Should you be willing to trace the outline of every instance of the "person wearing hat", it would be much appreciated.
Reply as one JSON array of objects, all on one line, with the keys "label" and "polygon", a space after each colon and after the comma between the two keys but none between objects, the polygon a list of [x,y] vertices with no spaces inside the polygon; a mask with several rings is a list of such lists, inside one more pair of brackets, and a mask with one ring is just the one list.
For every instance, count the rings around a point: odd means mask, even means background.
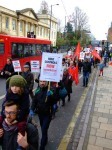
[{"label": "person wearing hat", "polygon": [[9,87],[6,93],[5,98],[2,104],[2,109],[0,119],[0,128],[2,128],[2,123],[5,117],[4,112],[4,107],[6,102],[14,101],[18,106],[19,104],[19,110],[17,119],[18,125],[18,130],[23,136],[25,133],[26,125],[27,117],[29,113],[29,109],[30,105],[29,100],[29,94],[26,88],[26,84],[27,84],[26,80],[20,75],[15,75],[11,77],[6,80],[6,82],[9,86]]},{"label": "person wearing hat", "polygon": [[31,74],[30,67],[28,64],[25,64],[23,69],[23,73],[22,71],[21,75],[27,82],[26,88],[28,89],[29,93],[30,96],[33,101],[34,94],[33,93],[34,80],[34,76],[32,72]]}]

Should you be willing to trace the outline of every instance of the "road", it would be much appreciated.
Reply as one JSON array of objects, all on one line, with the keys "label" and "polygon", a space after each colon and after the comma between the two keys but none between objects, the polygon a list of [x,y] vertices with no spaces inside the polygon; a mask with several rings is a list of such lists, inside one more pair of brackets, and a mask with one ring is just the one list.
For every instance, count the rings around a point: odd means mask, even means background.
[{"label": "road", "polygon": [[[73,91],[72,95],[71,100],[69,103],[66,98],[66,102],[65,107],[61,107],[61,101],[60,104],[58,103],[59,108],[55,118],[52,121],[50,125],[49,132],[49,136],[48,143],[46,147],[46,150],[64,150],[69,149],[67,150],[72,150],[72,147],[77,147],[80,137],[83,127],[84,120],[84,116],[86,116],[87,107],[86,103],[90,100],[91,94],[93,90],[93,86],[95,75],[96,70],[95,69],[90,77],[90,82],[87,88],[83,87],[82,86],[82,76],[80,73],[80,81],[78,85],[76,86],[74,82],[73,85]],[[5,92],[5,81],[4,79],[0,79],[0,107],[1,109],[1,105]],[[38,125],[38,126],[40,137],[41,138],[40,126],[38,121],[38,117],[36,115],[34,118]],[[35,82],[35,87],[37,86]]]}]

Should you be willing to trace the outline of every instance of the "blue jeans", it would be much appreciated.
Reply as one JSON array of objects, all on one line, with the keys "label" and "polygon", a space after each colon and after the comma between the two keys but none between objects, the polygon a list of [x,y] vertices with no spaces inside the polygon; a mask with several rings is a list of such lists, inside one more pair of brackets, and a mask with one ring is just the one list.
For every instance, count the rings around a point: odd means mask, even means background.
[{"label": "blue jeans", "polygon": [[48,130],[51,120],[51,115],[49,115],[39,114],[39,116],[38,114],[41,128],[42,135],[40,147],[40,150],[45,150],[45,147],[47,143],[48,137]]},{"label": "blue jeans", "polygon": [[89,74],[89,72],[83,72],[83,86],[87,86],[88,82]]}]

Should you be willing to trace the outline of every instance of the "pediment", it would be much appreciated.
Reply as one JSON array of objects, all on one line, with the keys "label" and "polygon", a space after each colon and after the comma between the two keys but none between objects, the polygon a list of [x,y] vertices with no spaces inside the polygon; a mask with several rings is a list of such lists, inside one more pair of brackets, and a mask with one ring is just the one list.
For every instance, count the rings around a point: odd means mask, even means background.
[{"label": "pediment", "polygon": [[33,9],[31,8],[27,8],[19,11],[16,12],[18,13],[25,16],[30,17],[30,18],[38,20],[37,16]]},{"label": "pediment", "polygon": [[36,18],[32,12],[33,11],[28,11],[24,13],[21,13],[26,16],[31,18],[36,19]]}]

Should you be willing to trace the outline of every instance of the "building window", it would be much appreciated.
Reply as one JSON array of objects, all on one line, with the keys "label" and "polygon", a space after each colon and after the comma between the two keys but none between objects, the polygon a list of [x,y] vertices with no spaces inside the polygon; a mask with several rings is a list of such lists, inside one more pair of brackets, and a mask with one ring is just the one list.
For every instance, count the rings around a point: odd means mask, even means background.
[{"label": "building window", "polygon": [[8,30],[9,26],[9,19],[10,18],[6,17],[6,27]]},{"label": "building window", "polygon": [[12,30],[16,30],[16,20],[14,18],[12,21]]},{"label": "building window", "polygon": [[20,21],[20,31],[23,32],[23,21]]}]

